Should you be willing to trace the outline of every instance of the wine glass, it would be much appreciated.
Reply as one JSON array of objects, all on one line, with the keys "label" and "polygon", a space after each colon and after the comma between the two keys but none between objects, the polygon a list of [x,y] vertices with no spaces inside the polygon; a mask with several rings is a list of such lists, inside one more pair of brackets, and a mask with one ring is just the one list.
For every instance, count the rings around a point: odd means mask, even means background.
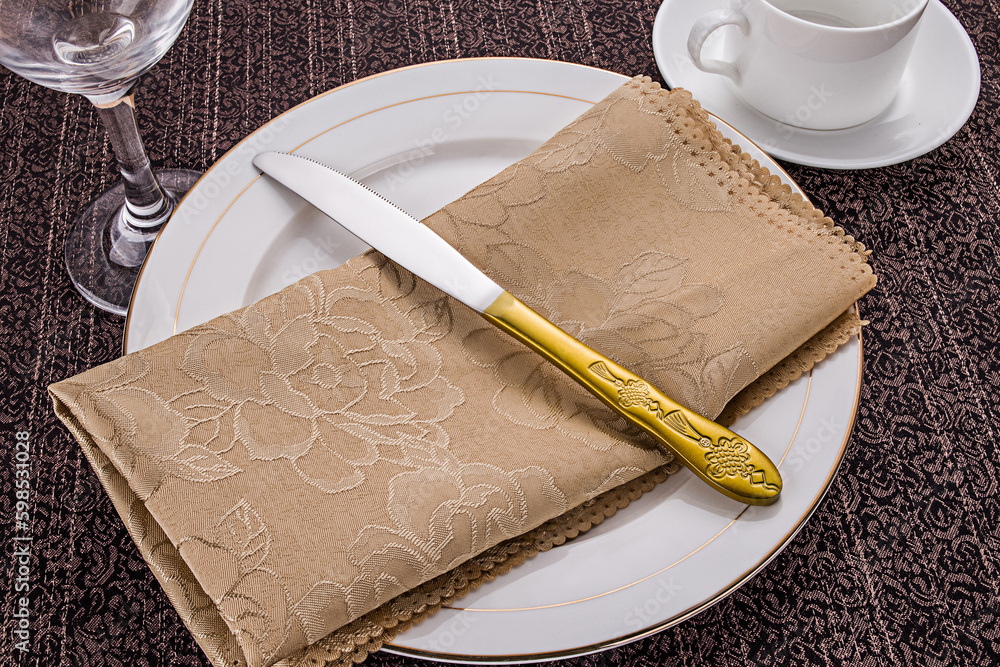
[{"label": "wine glass", "polygon": [[111,140],[123,180],[91,202],[77,217],[65,246],[65,262],[73,284],[86,299],[98,307],[124,316],[142,263],[158,231],[169,218],[177,202],[199,177],[197,172],[177,169],[152,172],[135,120],[133,88],[138,77],[155,64],[171,46],[185,23],[194,0],[1,0],[0,5],[0,63],[22,77],[55,90],[85,95],[94,104]]}]

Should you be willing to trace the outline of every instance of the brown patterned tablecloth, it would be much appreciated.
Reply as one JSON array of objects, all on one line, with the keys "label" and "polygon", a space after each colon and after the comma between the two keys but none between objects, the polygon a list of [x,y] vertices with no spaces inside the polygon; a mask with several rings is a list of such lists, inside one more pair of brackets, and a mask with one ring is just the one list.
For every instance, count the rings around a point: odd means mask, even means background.
[{"label": "brown patterned tablecloth", "polygon": [[[818,206],[869,248],[879,283],[861,306],[866,317],[864,382],[855,430],[840,474],[809,524],[763,572],[725,600],[687,622],[627,646],[557,665],[983,665],[1000,663],[1000,506],[998,502],[1000,355],[998,343],[1000,171],[998,35],[1000,7],[982,0],[946,0],[977,45],[984,87],[969,124],[941,148],[904,164],[866,171],[838,171],[783,165]],[[44,387],[120,355],[123,321],[89,307],[72,288],[61,261],[71,217],[88,199],[118,179],[112,154],[94,110],[86,100],[47,90],[0,71],[0,547],[0,665],[208,665],[150,572],[77,444],[55,419]],[[143,78],[138,95],[140,123],[156,166],[205,169],[241,138],[279,113],[327,89],[387,69],[440,59],[481,56],[524,56],[563,60],[658,78],[650,42],[657,2],[415,0],[410,2],[197,1],[186,29],[162,62]],[[389,667],[429,663],[378,653],[367,664]],[[22,609],[28,609],[27,645],[21,643]]]}]

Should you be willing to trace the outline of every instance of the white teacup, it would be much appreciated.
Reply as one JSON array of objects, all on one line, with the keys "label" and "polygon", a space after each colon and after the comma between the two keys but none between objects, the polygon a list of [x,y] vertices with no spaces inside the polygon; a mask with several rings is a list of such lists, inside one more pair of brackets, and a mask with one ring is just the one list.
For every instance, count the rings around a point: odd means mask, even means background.
[{"label": "white teacup", "polygon": [[[688,52],[700,70],[729,77],[736,91],[747,103],[774,119],[803,128],[823,130],[850,127],[872,119],[887,108],[895,96],[916,35],[916,28],[929,0],[733,0],[730,8],[711,11],[696,22],[689,35]],[[703,45],[710,34],[722,26],[729,26],[723,39],[723,60],[702,59]]]}]

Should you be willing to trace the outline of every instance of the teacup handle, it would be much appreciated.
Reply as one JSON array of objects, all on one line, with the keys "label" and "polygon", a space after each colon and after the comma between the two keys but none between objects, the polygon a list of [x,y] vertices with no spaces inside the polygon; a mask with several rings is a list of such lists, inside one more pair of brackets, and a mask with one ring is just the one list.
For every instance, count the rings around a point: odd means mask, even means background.
[{"label": "teacup handle", "polygon": [[747,17],[739,11],[731,8],[724,8],[715,10],[704,15],[694,24],[689,35],[687,47],[689,55],[696,67],[708,73],[724,75],[738,82],[741,74],[733,63],[713,59],[703,60],[701,54],[705,42],[711,33],[717,29],[726,25],[736,25],[744,35],[748,34],[750,27]]}]

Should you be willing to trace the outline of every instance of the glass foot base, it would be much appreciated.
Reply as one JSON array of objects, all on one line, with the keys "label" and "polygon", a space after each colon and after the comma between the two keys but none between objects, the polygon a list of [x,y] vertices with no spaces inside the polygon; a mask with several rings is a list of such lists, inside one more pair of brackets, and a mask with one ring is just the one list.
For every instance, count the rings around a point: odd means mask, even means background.
[{"label": "glass foot base", "polygon": [[[119,183],[96,198],[76,219],[65,246],[65,263],[73,285],[86,300],[103,310],[125,316],[145,256],[156,237],[155,231],[123,239],[118,233],[112,234],[125,199],[123,183]],[[201,176],[199,172],[180,169],[155,171],[159,184],[176,204]]]}]

